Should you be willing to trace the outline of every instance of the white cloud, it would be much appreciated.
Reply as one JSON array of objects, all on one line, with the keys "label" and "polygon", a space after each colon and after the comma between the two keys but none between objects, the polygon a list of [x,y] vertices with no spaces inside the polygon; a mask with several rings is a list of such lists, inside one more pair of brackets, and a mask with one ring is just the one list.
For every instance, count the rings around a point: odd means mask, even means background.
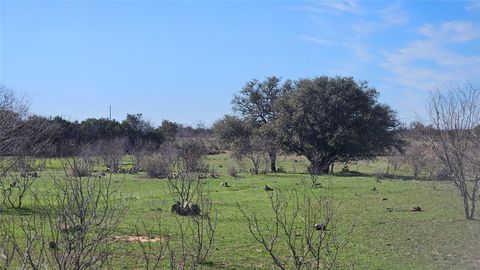
[{"label": "white cloud", "polygon": [[384,55],[385,59],[382,67],[393,73],[395,77],[393,80],[405,86],[417,89],[431,90],[439,86],[453,82],[458,82],[475,79],[480,73],[480,55],[476,54],[469,54],[452,46],[452,44],[461,44],[469,45],[470,42],[480,39],[480,27],[473,22],[467,21],[450,21],[435,25],[426,24],[416,30],[425,37],[421,40],[413,41],[405,46],[394,51],[386,52]]},{"label": "white cloud", "polygon": [[363,9],[360,6],[356,0],[324,0],[319,3],[323,5],[334,9],[343,12],[355,13],[359,14],[363,13]]},{"label": "white cloud", "polygon": [[409,45],[396,51],[385,54],[385,61],[381,66],[396,75],[394,81],[403,85],[417,89],[430,90],[435,88],[439,85],[455,81],[467,80],[476,77],[480,71],[480,56],[468,56],[448,51],[439,44],[431,40],[411,42]]},{"label": "white cloud", "polygon": [[420,33],[432,39],[442,42],[452,42],[461,43],[466,42],[480,38],[480,26],[472,22],[468,21],[449,21],[436,26],[429,24],[424,25],[418,29],[419,33]]},{"label": "white cloud", "polygon": [[366,36],[372,33],[376,30],[376,28],[375,24],[364,20],[359,21],[361,22],[355,24],[352,26],[352,30],[360,36]]},{"label": "white cloud", "polygon": [[379,11],[380,16],[382,20],[389,24],[394,25],[403,25],[407,24],[409,19],[407,15],[403,9],[401,8],[399,3],[398,2],[394,4],[385,8],[385,9]]},{"label": "white cloud", "polygon": [[314,43],[321,45],[333,45],[333,42],[329,40],[320,38],[313,37],[304,35],[304,36],[299,37],[302,39],[309,42]]},{"label": "white cloud", "polygon": [[480,0],[473,0],[466,6],[466,10],[469,11],[476,11],[480,10]]},{"label": "white cloud", "polygon": [[372,60],[372,56],[371,54],[365,46],[355,41],[356,42],[345,42],[341,44],[344,47],[350,49],[351,53],[355,56],[357,60],[359,60],[363,62],[367,62]]},{"label": "white cloud", "polygon": [[358,60],[363,62],[367,62],[371,60],[372,56],[366,47],[360,43],[356,41],[336,41],[303,35],[300,38],[305,41],[312,43],[318,44],[324,46],[337,46],[348,49],[353,56]]}]

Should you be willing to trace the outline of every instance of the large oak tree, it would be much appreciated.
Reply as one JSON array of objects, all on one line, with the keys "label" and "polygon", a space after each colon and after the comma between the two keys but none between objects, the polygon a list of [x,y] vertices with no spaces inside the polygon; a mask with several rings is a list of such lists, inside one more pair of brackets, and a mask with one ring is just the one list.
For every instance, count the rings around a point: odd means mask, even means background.
[{"label": "large oak tree", "polygon": [[310,171],[314,173],[328,172],[331,164],[336,161],[346,161],[358,159],[371,158],[388,148],[398,146],[402,143],[396,138],[396,131],[399,125],[395,112],[388,106],[377,102],[378,92],[365,82],[356,82],[352,77],[332,77],[322,76],[311,79],[302,79],[296,82],[294,91],[286,94],[279,100],[276,110],[276,126],[280,141],[287,150],[303,155],[311,162]]}]

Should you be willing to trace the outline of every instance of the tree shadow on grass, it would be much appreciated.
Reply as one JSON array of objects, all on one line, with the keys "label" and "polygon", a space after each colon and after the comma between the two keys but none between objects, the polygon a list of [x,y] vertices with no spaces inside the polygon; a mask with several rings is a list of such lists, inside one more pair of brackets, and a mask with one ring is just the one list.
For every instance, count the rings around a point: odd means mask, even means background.
[{"label": "tree shadow on grass", "polygon": [[[346,172],[337,172],[332,175],[343,177],[368,177],[375,178],[379,180],[387,179],[392,180],[405,180],[403,181],[412,180],[425,181],[429,181],[433,180],[430,177],[420,176],[415,177],[410,175],[402,175],[388,174],[368,173],[364,173],[356,171],[350,171]],[[439,181],[441,180],[436,180]]]}]

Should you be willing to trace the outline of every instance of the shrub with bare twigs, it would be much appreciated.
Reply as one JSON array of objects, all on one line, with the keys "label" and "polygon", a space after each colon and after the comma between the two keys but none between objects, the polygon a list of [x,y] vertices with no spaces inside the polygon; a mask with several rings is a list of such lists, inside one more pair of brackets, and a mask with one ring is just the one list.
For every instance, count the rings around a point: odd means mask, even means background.
[{"label": "shrub with bare twigs", "polygon": [[[264,250],[268,252],[275,266],[280,269],[331,269],[336,265],[338,256],[346,247],[353,229],[353,225],[341,236],[335,222],[332,203],[329,199],[320,197],[314,194],[310,190],[300,191],[295,189],[288,192],[277,190],[268,194],[270,207],[273,214],[273,219],[267,219],[254,213],[246,213],[239,205],[238,207],[248,223],[250,233],[255,240],[263,246]],[[281,250],[284,245],[288,248],[289,256],[284,255]]]}]

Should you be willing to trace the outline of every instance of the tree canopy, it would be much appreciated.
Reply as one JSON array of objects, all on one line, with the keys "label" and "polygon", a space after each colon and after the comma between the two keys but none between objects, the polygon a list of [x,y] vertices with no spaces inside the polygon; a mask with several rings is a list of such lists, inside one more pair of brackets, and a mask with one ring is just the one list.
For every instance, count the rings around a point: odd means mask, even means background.
[{"label": "tree canopy", "polygon": [[310,168],[313,173],[328,172],[330,165],[334,162],[340,160],[346,161],[373,157],[388,148],[400,145],[395,133],[400,124],[395,113],[389,106],[377,102],[378,93],[375,89],[370,87],[366,82],[357,82],[351,77],[332,77],[322,76],[311,79],[302,79],[296,82],[294,91],[283,96],[279,101],[276,108],[277,112],[276,128],[281,142],[286,150],[306,156],[311,164]]},{"label": "tree canopy", "polygon": [[[254,151],[257,152],[261,150],[268,154],[270,161],[270,171],[276,172],[276,158],[279,148],[276,131],[273,125],[276,118],[275,103],[286,93],[290,92],[292,88],[292,82],[288,80],[283,83],[279,77],[273,76],[266,78],[262,81],[255,79],[249,81],[234,97],[232,101],[234,111],[240,114],[248,129],[251,129],[250,136],[256,136],[248,139],[251,142],[261,142],[262,148]],[[246,150],[244,146],[242,149]]]}]

